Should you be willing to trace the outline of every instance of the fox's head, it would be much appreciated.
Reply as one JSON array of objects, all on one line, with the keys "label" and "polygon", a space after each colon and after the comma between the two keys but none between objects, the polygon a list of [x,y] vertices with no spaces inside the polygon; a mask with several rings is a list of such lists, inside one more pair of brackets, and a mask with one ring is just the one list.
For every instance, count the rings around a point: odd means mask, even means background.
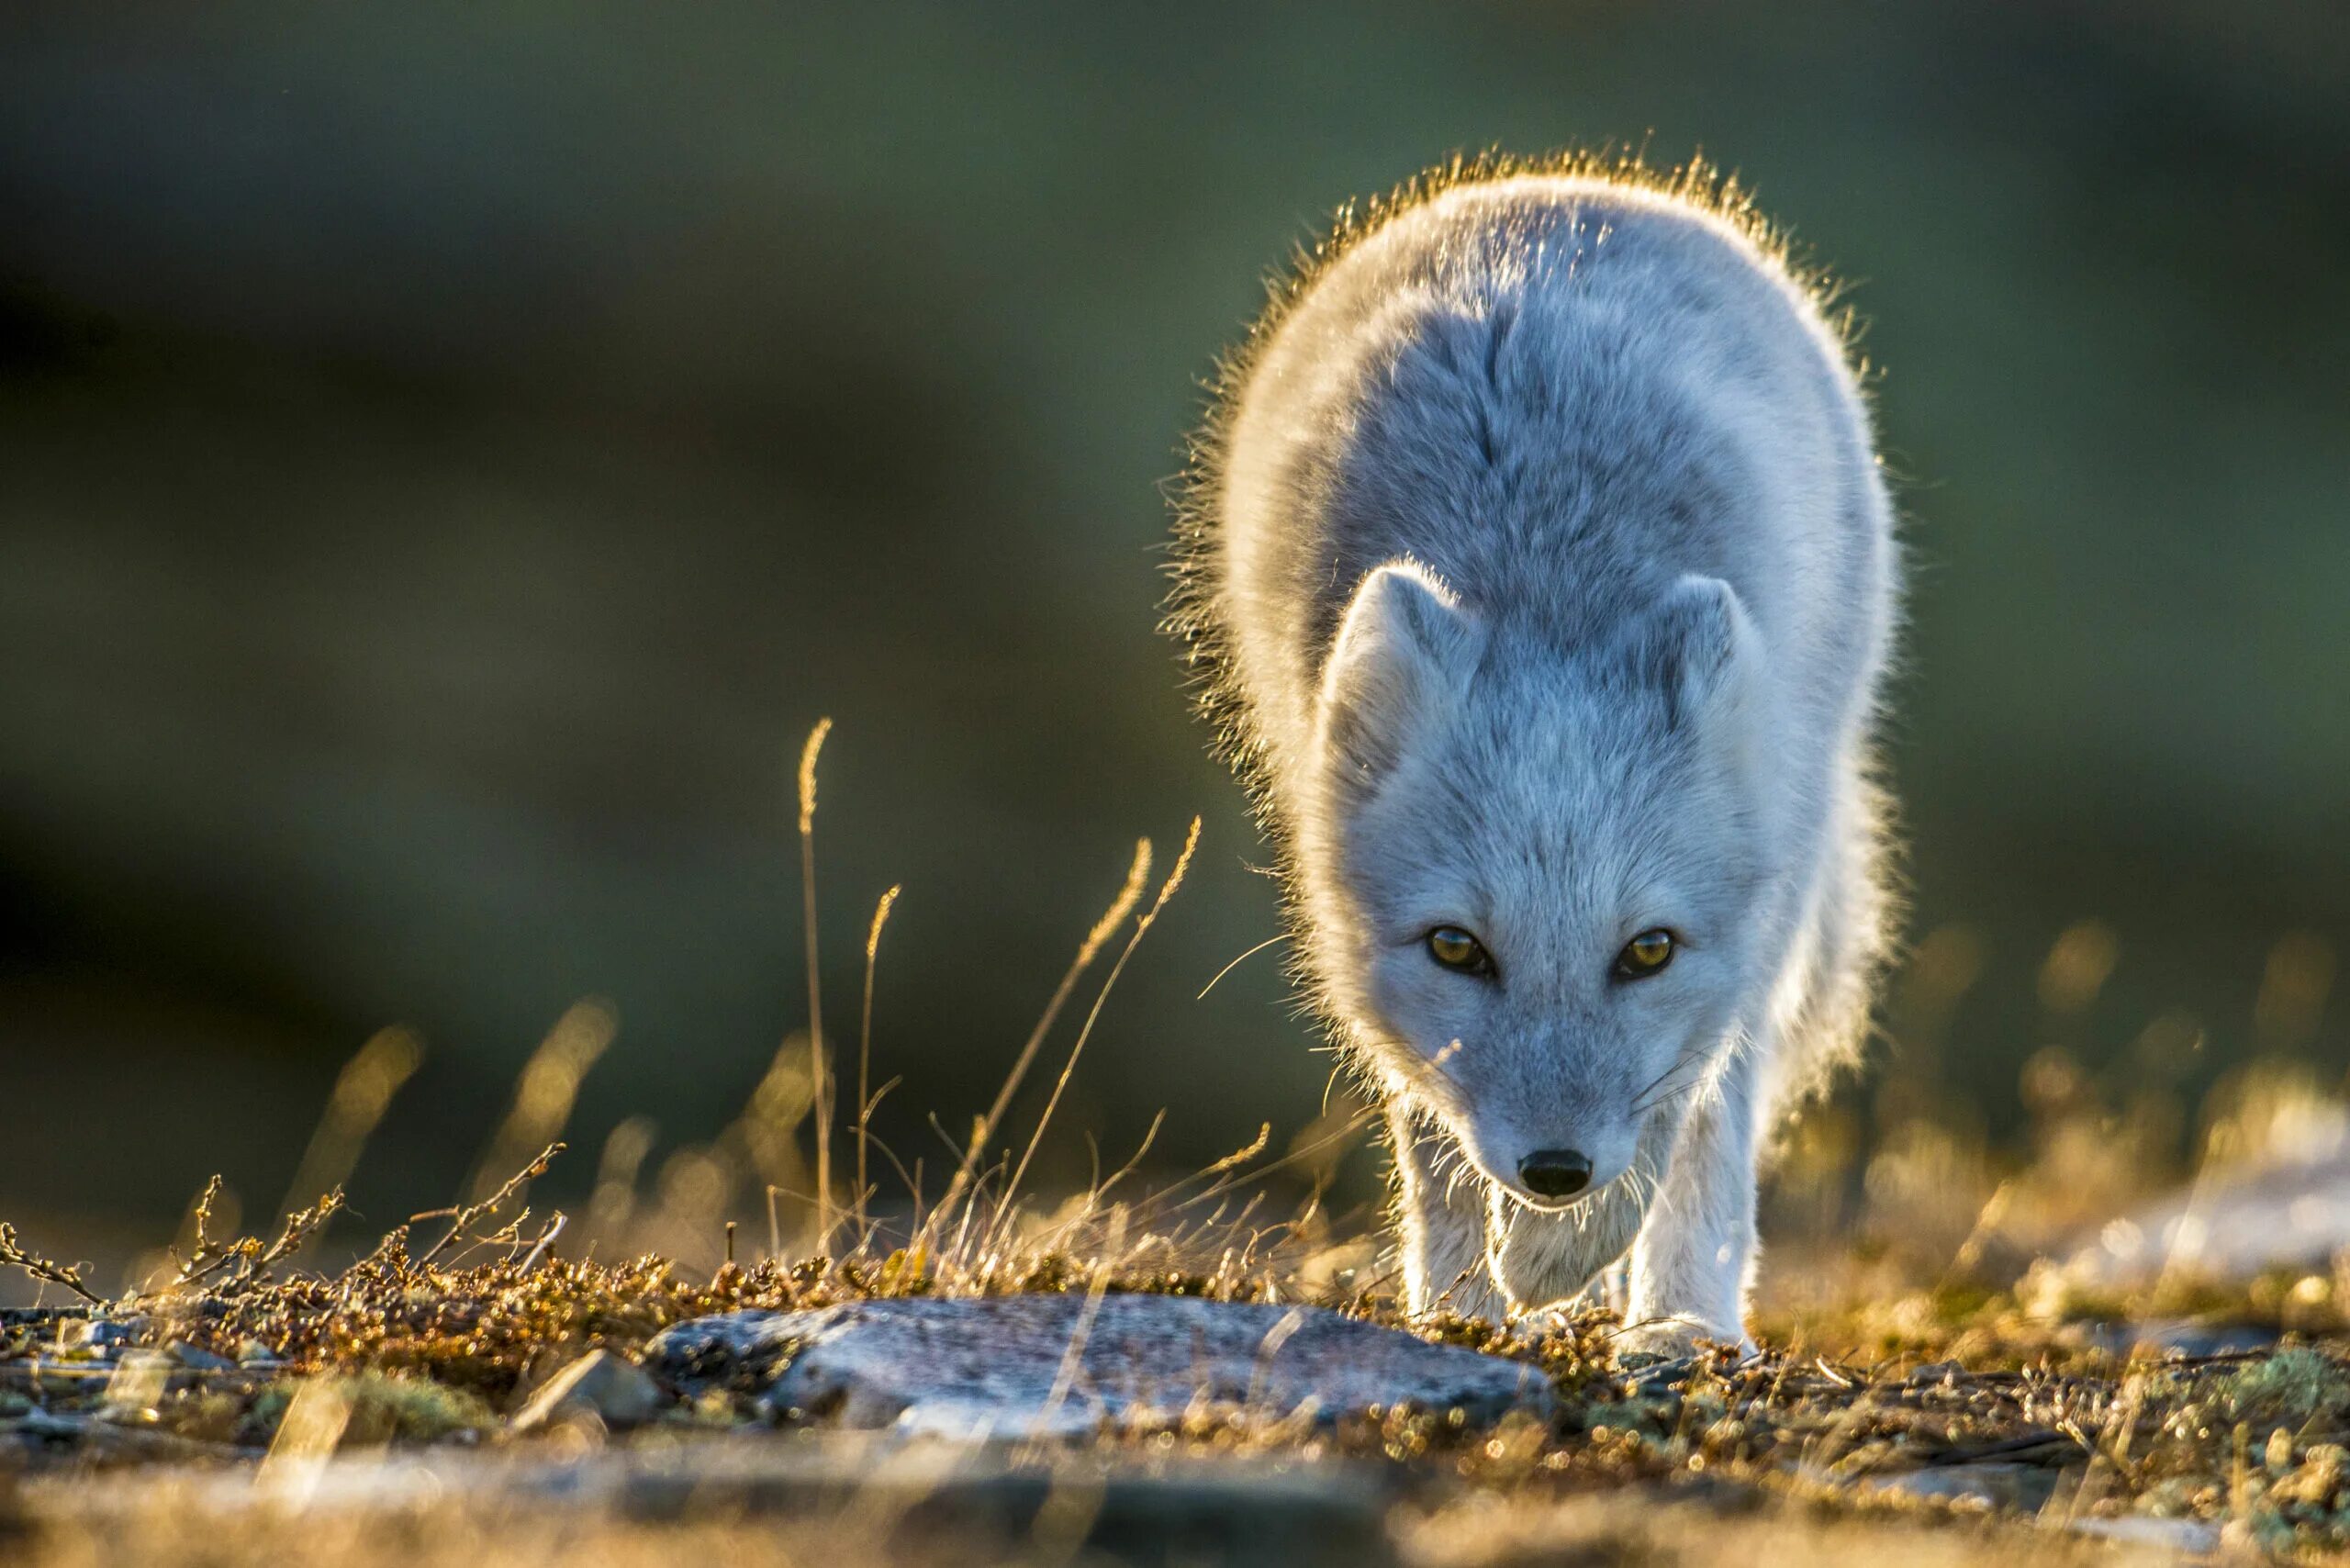
[{"label": "fox's head", "polygon": [[1770,919],[1765,805],[1757,787],[1761,646],[1737,594],[1720,579],[1684,576],[1599,645],[1560,649],[1509,623],[1486,623],[1418,566],[1400,561],[1370,573],[1347,608],[1325,666],[1299,848],[1321,873],[1308,879],[1319,980],[1385,1084],[1446,1127],[1489,1182],[1528,1206],[1561,1208],[1625,1174],[1651,1120],[1674,1114],[1733,1046]]}]

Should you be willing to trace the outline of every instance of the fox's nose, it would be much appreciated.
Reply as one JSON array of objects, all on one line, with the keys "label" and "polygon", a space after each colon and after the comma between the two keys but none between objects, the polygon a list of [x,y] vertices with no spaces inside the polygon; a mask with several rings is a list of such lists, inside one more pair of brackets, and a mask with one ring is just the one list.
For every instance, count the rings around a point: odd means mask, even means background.
[{"label": "fox's nose", "polygon": [[1531,1153],[1520,1161],[1518,1171],[1528,1189],[1544,1198],[1565,1198],[1582,1191],[1589,1182],[1594,1168],[1589,1158],[1579,1151],[1569,1149],[1547,1149]]}]

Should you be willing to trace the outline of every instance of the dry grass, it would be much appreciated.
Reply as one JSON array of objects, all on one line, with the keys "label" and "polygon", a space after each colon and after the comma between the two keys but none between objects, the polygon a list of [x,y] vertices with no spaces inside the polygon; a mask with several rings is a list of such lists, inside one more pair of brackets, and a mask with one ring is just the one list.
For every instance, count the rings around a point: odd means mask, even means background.
[{"label": "dry grass", "polygon": [[[2031,1274],[2011,1290],[1946,1284],[1762,1323],[1766,1353],[1743,1364],[1728,1353],[1661,1366],[1619,1363],[1609,1348],[1617,1319],[1602,1311],[1513,1336],[1472,1321],[1404,1322],[1391,1294],[1326,1265],[1328,1245],[1225,1220],[1182,1226],[1180,1191],[1154,1203],[1086,1204],[1058,1224],[1013,1225],[985,1249],[923,1257],[905,1249],[724,1265],[703,1276],[652,1256],[612,1264],[554,1257],[491,1212],[461,1216],[476,1252],[484,1231],[504,1249],[487,1261],[412,1255],[399,1234],[341,1271],[245,1275],[227,1267],[113,1309],[142,1346],[179,1345],[249,1364],[173,1377],[126,1408],[117,1370],[93,1350],[78,1381],[57,1320],[17,1323],[0,1340],[0,1410],[86,1422],[87,1441],[57,1444],[34,1471],[53,1477],[156,1459],[229,1463],[280,1444],[300,1388],[330,1378],[353,1417],[340,1437],[344,1450],[470,1443],[532,1452],[503,1422],[531,1385],[592,1346],[632,1351],[672,1322],[745,1307],[803,1308],[879,1295],[1099,1290],[1301,1301],[1539,1365],[1565,1397],[1556,1422],[1514,1417],[1480,1431],[1441,1412],[1401,1408],[1317,1426],[1278,1411],[1179,1410],[1126,1420],[1085,1450],[1093,1462],[1164,1463],[1171,1455],[1369,1466],[1406,1480],[1413,1510],[1395,1517],[1408,1555],[1443,1562],[1516,1562],[1561,1519],[1568,1537],[1678,1562],[1699,1540],[1676,1523],[1632,1529],[1630,1515],[1591,1511],[1611,1495],[1680,1501],[1707,1517],[1734,1500],[1741,1535],[1866,1550],[1874,1530],[2008,1512],[1983,1499],[1921,1501],[1886,1484],[1986,1463],[2026,1494],[2018,1522],[2171,1521],[2278,1551],[2350,1551],[2350,1368],[2338,1347],[2346,1326],[2331,1282],[2274,1279],[2231,1290],[2170,1279],[2138,1294],[2064,1294]],[[2111,1339],[2108,1326],[2185,1315],[2281,1331],[2276,1349],[2181,1358]],[[705,1439],[768,1422],[748,1387],[676,1398],[651,1439]],[[93,1523],[67,1506],[51,1562],[136,1528],[138,1513]],[[642,1528],[620,1521],[595,1561],[629,1561]],[[1932,1549],[1959,1561],[1993,1549],[1968,1537]],[[512,1523],[464,1516],[452,1540]],[[1826,1515],[1877,1521],[1867,1529],[1820,1526]],[[417,1548],[420,1562],[460,1548],[436,1540]],[[497,1548],[532,1562],[537,1538]],[[218,1250],[247,1258],[260,1243],[245,1238]],[[1431,1521],[1482,1520],[1464,1535]]]},{"label": "dry grass", "polygon": [[[326,1447],[554,1452],[506,1425],[529,1389],[590,1348],[631,1353],[674,1322],[743,1307],[804,1308],[878,1296],[1102,1290],[1307,1304],[1539,1365],[1562,1394],[1561,1417],[1474,1430],[1443,1412],[1396,1408],[1319,1425],[1280,1411],[1188,1410],[1138,1417],[1042,1462],[1136,1467],[1250,1455],[1253,1466],[1358,1467],[1384,1478],[1382,1537],[1404,1561],[1457,1565],[1561,1560],[1831,1562],[1872,1556],[2076,1560],[2112,1554],[2077,1534],[2102,1520],[2304,1557],[2350,1550],[2350,1267],[2218,1282],[2182,1266],[2121,1283],[2050,1260],[2177,1172],[2160,1146],[2179,1115],[2102,1103],[2061,1047],[2034,1057],[2023,1090],[2037,1120],[2021,1158],[1919,1114],[1893,1115],[1864,1158],[1847,1113],[1830,1107],[1788,1142],[1770,1228],[1783,1236],[1755,1327],[1766,1353],[1645,1367],[1617,1361],[1606,1311],[1508,1333],[1462,1319],[1405,1322],[1370,1215],[1336,1219],[1320,1200],[1337,1157],[1369,1137],[1370,1109],[1345,1104],[1276,1154],[1270,1135],[1175,1184],[1133,1190],[1141,1156],[1050,1205],[1020,1186],[1120,970],[1177,887],[1196,844],[1197,828],[1150,902],[1147,842],[1076,956],[931,1202],[922,1174],[870,1137],[873,966],[893,888],[872,916],[858,1044],[852,1190],[830,1182],[834,1076],[818,1028],[787,1038],[748,1107],[711,1143],[673,1151],[640,1200],[651,1135],[629,1122],[605,1145],[583,1223],[531,1210],[585,1074],[610,1043],[615,1019],[600,1002],[573,1010],[532,1058],[462,1204],[417,1216],[339,1269],[310,1265],[341,1192],[296,1204],[254,1235],[221,1234],[233,1197],[207,1185],[176,1246],[151,1257],[116,1299],[0,1226],[0,1260],[86,1303],[0,1321],[0,1551],[30,1563],[310,1561],[493,1563],[972,1558],[970,1540],[876,1534],[849,1516],[753,1524],[695,1513],[684,1524],[514,1506],[377,1507],[363,1518],[244,1508],[212,1534],[176,1528],[196,1504],[183,1470],[98,1492],[91,1472],[163,1461],[232,1466],[287,1446],[303,1389],[330,1379],[343,1419]],[[2205,1109],[2196,1169],[2210,1178],[2341,1122],[2341,1109],[2308,1073],[2269,1065],[2238,1074]],[[387,1033],[354,1058],[309,1144],[303,1169],[341,1181],[420,1057],[413,1037]],[[1897,1026],[1930,1042],[1975,971],[1964,940],[1938,932],[1922,943],[1895,1008]],[[1089,972],[1125,930],[1032,1130],[991,1159],[1011,1107]],[[2085,1008],[2116,961],[2111,934],[2086,924],[2057,939],[2040,979],[2052,1016]],[[767,1420],[745,1390],[676,1397],[640,1443],[711,1442]],[[2133,1324],[2229,1326],[2268,1342],[2252,1352],[2183,1358],[2132,1340]],[[2313,962],[2282,944],[2261,1004],[2271,1029],[2306,1025]],[[121,1348],[76,1342],[84,1313],[122,1325],[129,1348],[179,1348],[127,1387]],[[1899,1478],[1996,1473],[2012,1497],[1919,1499]],[[800,777],[803,889],[811,910],[818,731]],[[763,1199],[768,1248],[737,1262],[734,1222]],[[1001,1561],[1059,1560],[1030,1533],[990,1549]],[[878,1201],[884,1166],[905,1196]]]}]

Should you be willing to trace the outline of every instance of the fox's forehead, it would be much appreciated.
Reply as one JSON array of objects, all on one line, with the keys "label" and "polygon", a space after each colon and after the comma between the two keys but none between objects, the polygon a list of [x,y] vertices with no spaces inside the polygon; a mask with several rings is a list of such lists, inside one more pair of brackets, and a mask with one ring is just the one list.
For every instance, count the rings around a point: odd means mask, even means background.
[{"label": "fox's forehead", "polygon": [[1669,697],[1652,685],[1622,679],[1602,661],[1523,656],[1507,662],[1489,657],[1457,693],[1438,734],[1442,771],[1467,808],[1507,811],[1560,832],[1598,831],[1610,823],[1643,817],[1659,801],[1686,789],[1696,754],[1691,734],[1674,726]]},{"label": "fox's forehead", "polygon": [[1688,739],[1667,733],[1659,720],[1628,726],[1654,732],[1652,742],[1628,745],[1625,733],[1600,734],[1567,706],[1513,723],[1489,724],[1471,699],[1439,730],[1435,746],[1400,773],[1361,827],[1368,858],[1395,868],[1385,891],[1399,902],[1460,904],[1460,914],[1533,928],[1637,918],[1639,905],[1690,896],[1685,884],[1704,879],[1703,866],[1736,853],[1707,814]]},{"label": "fox's forehead", "polygon": [[1626,922],[1656,922],[1696,895],[1702,866],[1724,849],[1707,823],[1675,807],[1673,781],[1662,776],[1610,782],[1587,775],[1543,796],[1497,795],[1455,846],[1451,871],[1482,904],[1495,930],[1520,929],[1530,935],[1592,927],[1612,930]]}]

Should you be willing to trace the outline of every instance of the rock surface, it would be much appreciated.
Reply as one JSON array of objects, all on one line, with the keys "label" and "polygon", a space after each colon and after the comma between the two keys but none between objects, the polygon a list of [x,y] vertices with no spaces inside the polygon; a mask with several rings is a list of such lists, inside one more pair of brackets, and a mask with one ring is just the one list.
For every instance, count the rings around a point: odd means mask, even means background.
[{"label": "rock surface", "polygon": [[537,1390],[512,1419],[513,1429],[523,1433],[566,1421],[591,1417],[610,1428],[633,1427],[653,1419],[666,1401],[661,1389],[640,1367],[610,1350],[598,1350],[573,1362]]},{"label": "rock surface", "polygon": [[2350,1129],[2328,1122],[2288,1156],[2216,1174],[2102,1226],[2067,1259],[2065,1272],[2076,1280],[2105,1286],[2143,1284],[2173,1266],[2204,1277],[2243,1281],[2275,1269],[2326,1269],[2336,1255],[2350,1248]]},{"label": "rock surface", "polygon": [[1419,1406],[1485,1423],[1516,1407],[1548,1416],[1556,1397],[1537,1369],[1459,1348],[1435,1345],[1321,1308],[1223,1303],[1169,1296],[1044,1294],[968,1299],[907,1298],[867,1301],[806,1312],[741,1312],[696,1320],[669,1328],[648,1348],[647,1367],[688,1393],[720,1385],[752,1394],[776,1417],[958,1436],[1083,1433],[1137,1410],[1181,1411],[1197,1398],[1280,1417],[1308,1408],[1321,1421],[1376,1406]]},{"label": "rock surface", "polygon": [[1872,1480],[1866,1489],[1881,1493],[1999,1510],[2035,1512],[2048,1501],[2058,1483],[2057,1470],[2019,1462],[1978,1462],[1914,1471]]},{"label": "rock surface", "polygon": [[2189,1319],[2153,1319],[2132,1322],[2105,1322],[2082,1325],[2079,1335],[2084,1342],[2116,1355],[2151,1354],[2199,1358],[2240,1354],[2266,1350],[2278,1345],[2281,1336],[2277,1330],[2255,1325],[2202,1322]]}]

